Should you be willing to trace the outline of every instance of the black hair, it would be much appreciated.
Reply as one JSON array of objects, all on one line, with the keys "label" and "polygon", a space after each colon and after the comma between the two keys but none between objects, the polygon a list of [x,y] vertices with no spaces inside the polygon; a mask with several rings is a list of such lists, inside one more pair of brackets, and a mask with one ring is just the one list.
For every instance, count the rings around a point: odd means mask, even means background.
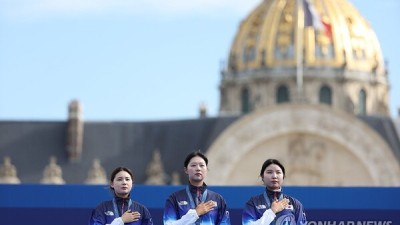
[{"label": "black hair", "polygon": [[207,166],[208,164],[208,160],[206,156],[199,151],[195,151],[197,152],[193,152],[188,155],[187,156],[184,162],[184,166],[186,169],[189,163],[192,158],[197,156],[201,157],[205,162]]},{"label": "black hair", "polygon": [[265,170],[269,165],[274,164],[280,167],[283,173],[283,177],[285,177],[285,169],[283,165],[276,159],[268,159],[263,163],[260,173],[260,177],[263,177],[263,175],[265,171]]},{"label": "black hair", "polygon": [[[112,183],[115,178],[116,174],[122,171],[124,171],[128,173],[131,177],[132,181],[133,179],[133,174],[131,170],[125,167],[119,167],[115,168],[111,174],[110,180]],[[111,186],[109,187],[112,189],[114,189]]]}]

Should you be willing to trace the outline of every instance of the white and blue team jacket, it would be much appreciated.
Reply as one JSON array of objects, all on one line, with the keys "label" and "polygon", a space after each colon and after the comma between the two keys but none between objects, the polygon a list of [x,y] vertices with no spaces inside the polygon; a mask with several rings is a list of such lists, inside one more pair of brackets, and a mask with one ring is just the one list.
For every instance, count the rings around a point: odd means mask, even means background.
[{"label": "white and blue team jacket", "polygon": [[267,196],[266,191],[265,193],[250,198],[246,204],[242,214],[242,224],[245,225],[306,225],[307,223],[305,213],[302,204],[296,199],[290,196],[284,194],[280,194],[279,199],[285,198],[289,199],[289,206],[280,212],[275,215],[270,208],[271,204],[271,200]]},{"label": "white and blue team jacket", "polygon": [[229,213],[225,201],[221,195],[217,193],[207,189],[206,184],[202,188],[202,198],[201,202],[206,202],[210,200],[214,201],[216,205],[215,209],[199,217],[195,210],[196,204],[194,199],[195,197],[194,190],[196,187],[189,185],[185,189],[177,191],[170,195],[165,204],[163,220],[165,225],[230,225],[230,220]]},{"label": "white and blue team jacket", "polygon": [[129,223],[124,223],[131,225],[153,225],[152,218],[150,213],[146,207],[141,204],[130,199],[124,199],[116,197],[114,199],[100,203],[92,212],[91,219],[90,217],[89,225],[124,225],[124,224],[121,218],[122,212],[125,212],[130,209],[132,212],[135,211],[139,212],[141,215],[140,220]]}]

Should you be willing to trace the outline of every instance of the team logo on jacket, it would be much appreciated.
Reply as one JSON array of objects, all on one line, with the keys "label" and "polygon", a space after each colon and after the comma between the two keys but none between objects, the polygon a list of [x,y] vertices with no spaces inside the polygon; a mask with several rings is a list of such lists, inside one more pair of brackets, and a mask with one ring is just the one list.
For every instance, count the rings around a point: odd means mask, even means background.
[{"label": "team logo on jacket", "polygon": [[188,205],[188,202],[186,201],[180,201],[179,200],[178,205]]},{"label": "team logo on jacket", "polygon": [[289,205],[284,209],[294,210],[293,205]]},{"label": "team logo on jacket", "polygon": [[262,209],[266,209],[267,208],[266,205],[258,205],[255,207],[259,210]]},{"label": "team logo on jacket", "polygon": [[103,213],[107,216],[114,216],[114,212],[110,211],[106,211]]},{"label": "team logo on jacket", "polygon": [[295,218],[293,214],[285,214],[287,215],[280,216],[280,217],[276,219],[276,221],[275,225],[296,225]]}]

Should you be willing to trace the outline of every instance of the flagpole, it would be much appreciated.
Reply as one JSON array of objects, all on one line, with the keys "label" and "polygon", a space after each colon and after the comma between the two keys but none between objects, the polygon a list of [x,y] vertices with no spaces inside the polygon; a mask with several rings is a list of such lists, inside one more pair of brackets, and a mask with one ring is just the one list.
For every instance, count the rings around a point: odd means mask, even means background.
[{"label": "flagpole", "polygon": [[297,95],[297,100],[301,102],[304,98],[303,93],[303,60],[304,30],[304,15],[303,0],[297,0],[297,46],[296,51],[297,55],[296,60],[296,73]]}]

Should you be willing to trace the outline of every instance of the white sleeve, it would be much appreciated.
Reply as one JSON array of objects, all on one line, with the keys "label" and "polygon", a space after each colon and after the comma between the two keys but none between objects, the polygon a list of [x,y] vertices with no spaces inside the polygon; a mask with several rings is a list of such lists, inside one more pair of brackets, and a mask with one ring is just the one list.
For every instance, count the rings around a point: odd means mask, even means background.
[{"label": "white sleeve", "polygon": [[[110,225],[124,225],[124,223],[121,217],[117,217],[119,218],[116,218],[112,221]],[[106,225],[108,225],[107,223]]]},{"label": "white sleeve", "polygon": [[249,225],[268,225],[273,221],[276,216],[274,212],[270,209],[269,209],[265,211],[260,219],[257,220],[249,223]]},{"label": "white sleeve", "polygon": [[195,209],[190,209],[188,212],[179,219],[175,221],[166,221],[165,225],[188,225],[195,224],[195,223],[199,217]]}]

